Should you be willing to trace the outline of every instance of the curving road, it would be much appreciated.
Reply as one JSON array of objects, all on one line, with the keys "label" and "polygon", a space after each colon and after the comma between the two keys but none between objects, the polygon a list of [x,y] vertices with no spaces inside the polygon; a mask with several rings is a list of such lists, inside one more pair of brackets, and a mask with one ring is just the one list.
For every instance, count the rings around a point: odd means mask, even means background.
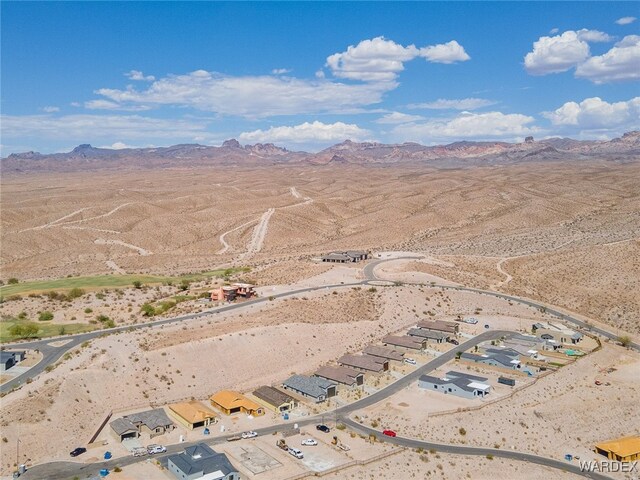
[{"label": "curving road", "polygon": [[[471,349],[482,342],[488,341],[511,335],[513,331],[493,330],[481,334],[444,353],[414,370],[414,371],[373,394],[324,415],[326,417],[335,416],[336,422],[340,421],[357,431],[375,435],[379,440],[411,448],[435,449],[440,452],[458,454],[482,456],[491,455],[497,457],[530,462],[566,471],[597,480],[609,480],[608,477],[596,473],[580,472],[578,467],[572,464],[531,454],[508,450],[432,443],[414,439],[399,437],[392,438],[383,436],[380,432],[360,424],[351,419],[349,415],[361,409],[375,404],[402,390],[421,376],[442,366],[454,358],[457,351]],[[146,457],[129,456],[106,461],[84,464],[73,462],[52,462],[34,466],[22,477],[26,480],[45,478],[52,480],[70,478],[74,476],[85,477],[98,474],[99,470],[105,468],[110,470],[118,466],[122,467],[146,460]],[[203,442],[212,445],[226,442],[227,438],[237,435],[237,433],[226,433],[228,434],[186,443],[167,446],[167,453],[154,457],[158,459],[183,451],[185,447]],[[260,435],[268,435],[292,427],[293,420],[255,430]],[[318,415],[294,421],[301,427],[318,423],[323,415]]]},{"label": "curving road", "polygon": [[[378,439],[405,447],[431,449],[446,453],[483,456],[490,455],[496,457],[528,462],[566,471],[591,479],[604,480],[610,478],[594,472],[583,472],[574,464],[531,454],[509,450],[432,443],[414,439],[400,437],[390,438],[349,418],[351,413],[379,402],[403,389],[421,376],[443,365],[454,358],[457,351],[470,349],[482,342],[510,335],[511,331],[489,330],[437,357],[409,374],[375,393],[350,404],[336,409],[333,413],[336,419],[363,433],[376,435]],[[49,345],[54,339],[50,339],[14,344],[18,348],[38,348],[44,356],[41,362],[24,374],[14,379],[19,383],[25,379],[39,373],[62,356],[65,352],[83,342],[105,334],[150,327],[198,318],[207,315],[229,311],[266,301],[270,298],[262,297],[241,303],[210,309],[204,312],[148,322],[141,324],[85,333],[61,338],[70,341],[59,348]],[[146,459],[132,456],[102,462],[83,464],[72,462],[52,462],[35,466],[24,475],[25,479],[47,478],[52,480],[96,474],[102,468],[112,469],[116,466],[126,466]],[[618,338],[615,334],[602,329],[593,327],[571,316],[530,300],[485,290],[447,285],[418,284],[490,295],[520,303],[536,308],[545,308],[547,312],[576,325],[586,328],[612,339]],[[380,263],[396,260],[416,259],[422,257],[402,257],[376,260],[364,266],[365,281],[305,288],[273,295],[273,299],[324,289],[345,288],[383,280],[375,275],[375,269]],[[271,434],[290,427],[291,423],[282,423],[256,430],[261,435]],[[185,447],[202,441],[167,446],[167,453],[157,458],[183,451]],[[320,415],[296,421],[300,427],[319,422]],[[230,433],[205,441],[210,445],[221,443],[234,434]],[[2,392],[11,383],[15,386],[15,381],[3,385]],[[634,343],[630,347],[639,350],[640,346]]]}]

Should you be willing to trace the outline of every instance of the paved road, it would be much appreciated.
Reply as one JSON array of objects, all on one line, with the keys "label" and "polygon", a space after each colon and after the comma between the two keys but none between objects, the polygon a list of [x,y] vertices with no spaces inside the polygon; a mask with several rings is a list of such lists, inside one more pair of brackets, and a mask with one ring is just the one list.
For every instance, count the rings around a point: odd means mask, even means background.
[{"label": "paved road", "polygon": [[[484,456],[491,455],[497,458],[502,458],[533,463],[560,470],[565,471],[591,479],[604,480],[609,480],[611,478],[595,472],[582,472],[578,465],[570,463],[526,453],[516,451],[488,448],[441,444],[401,437],[388,437],[375,430],[360,424],[350,419],[341,420],[352,429],[367,435],[373,434],[378,439],[393,444],[414,449],[419,448],[426,450],[434,449],[439,452],[445,453],[465,455]],[[501,477],[496,472],[496,478]]]},{"label": "paved road", "polygon": [[[199,313],[179,316],[142,323],[66,336],[2,345],[8,349],[38,349],[43,355],[43,359],[36,365],[24,373],[1,385],[0,392],[5,393],[20,385],[29,378],[33,378],[41,373],[50,365],[56,362],[66,352],[82,343],[104,335],[135,330],[195,319],[210,315],[223,313],[266,302],[271,298],[279,298],[297,295],[318,290],[350,287],[368,284],[364,281],[315,287],[308,287],[276,294],[266,297],[261,297],[242,302],[209,309]],[[67,341],[64,345],[58,346],[50,345],[58,341]]]},{"label": "paved road", "polygon": [[[339,408],[327,414],[293,420],[256,430],[260,436],[268,435],[291,428],[295,422],[301,427],[317,424],[321,418],[334,416],[335,420],[346,424],[354,430],[369,434],[374,434],[380,440],[410,448],[434,449],[446,453],[482,456],[491,455],[502,458],[530,462],[561,470],[565,470],[587,478],[598,480],[609,480],[608,477],[595,473],[581,472],[576,465],[556,460],[516,451],[466,446],[440,444],[402,437],[391,438],[384,436],[379,432],[356,422],[348,416],[354,412],[379,402],[400,391],[423,375],[435,370],[454,358],[457,351],[470,349],[484,341],[488,341],[512,334],[508,331],[492,330],[483,333],[417,368],[413,372],[369,396]],[[45,478],[52,480],[67,479],[76,476],[83,478],[97,474],[102,467],[111,470],[117,466],[123,467],[146,460],[146,457],[129,456],[101,462],[85,464],[71,462],[52,462],[35,466],[29,469],[22,478],[26,480]],[[185,447],[202,442],[212,445],[223,443],[230,437],[238,433],[229,433],[222,436],[186,443],[168,446],[166,454],[155,456],[155,459],[161,460],[169,455],[181,452]]]},{"label": "paved road", "polygon": [[[336,409],[332,415],[352,428],[367,433],[372,433],[388,442],[412,448],[432,448],[447,453],[471,455],[485,455],[490,454],[498,457],[531,462],[549,467],[568,471],[589,478],[601,480],[609,478],[596,473],[581,472],[576,465],[530,454],[506,450],[454,445],[443,445],[400,437],[392,438],[384,437],[378,432],[351,420],[349,416],[352,412],[370,406],[400,391],[420,376],[441,366],[452,359],[458,350],[467,350],[482,342],[513,333],[508,331],[491,330],[485,332],[436,358],[411,373],[377,392],[356,402]],[[111,333],[160,325],[198,318],[207,315],[224,312],[267,301],[269,298],[258,298],[249,301],[208,310],[204,312],[145,323],[136,325],[86,333],[62,338],[72,340],[62,347],[50,347],[51,339],[22,343],[14,346],[21,348],[40,348],[44,355],[43,360],[27,374],[20,376],[15,380],[23,379],[41,372],[48,365],[56,361],[66,351],[83,342],[97,337],[105,333]],[[102,468],[113,469],[116,465],[125,466],[144,460],[144,457],[135,457],[131,456],[98,463],[82,464],[71,462],[53,462],[36,466],[30,469],[23,478],[28,479],[46,478],[51,479],[65,478],[95,474]],[[434,285],[437,287],[467,291],[495,296],[537,308],[543,307],[548,312],[576,325],[589,328],[609,338],[615,339],[617,335],[604,330],[594,328],[575,318],[548,307],[529,300],[485,290],[445,285]],[[385,281],[376,276],[374,270],[381,263],[399,258],[375,260],[364,267],[365,281],[305,288],[273,295],[274,299],[318,290],[349,287],[368,284],[373,281]],[[267,427],[256,431],[261,435],[270,434],[291,426],[290,422]],[[201,441],[169,446],[167,454],[157,457],[158,458],[181,451],[186,447]],[[300,427],[318,423],[319,416],[296,421]],[[207,439],[208,444],[221,443],[234,434]],[[631,348],[640,349],[638,345],[634,343]],[[402,257],[406,260],[421,257]]]},{"label": "paved road", "polygon": [[[489,341],[513,333],[508,331],[493,330],[484,332],[462,344],[457,348],[443,354],[417,368],[408,375],[385,387],[374,394],[342,407],[332,412],[324,414],[325,418],[333,417],[342,421],[346,421],[351,413],[374,404],[398,392],[420,377],[420,375],[430,372],[454,358],[457,350],[470,349],[484,341]],[[112,469],[116,466],[124,466],[143,461],[147,457],[138,457],[129,456],[102,462],[87,464],[81,464],[73,462],[52,462],[32,467],[22,478],[29,479],[47,478],[52,480],[69,478],[77,475],[81,477],[90,474],[96,474],[102,468]],[[318,415],[290,421],[255,430],[261,435],[265,435],[291,428],[294,422],[301,427],[318,423],[322,416]],[[218,443],[225,442],[228,437],[236,435],[238,433],[228,433],[227,435],[219,436],[209,439],[204,438],[195,442],[186,443],[168,446],[166,454],[153,457],[161,458],[170,454],[181,452],[187,446],[204,441],[211,445]]]},{"label": "paved road", "polygon": [[[584,329],[615,341],[618,339],[619,335],[615,333],[591,325],[570,315],[561,312],[554,308],[532,300],[492,291],[468,287],[426,283],[412,282],[402,282],[406,285],[419,285],[429,287],[435,287],[452,290],[465,291],[492,296],[529,306],[538,309],[543,309],[548,313],[562,320],[570,323]],[[363,270],[367,279],[371,281],[388,281],[388,279],[381,278],[376,275],[374,270],[380,263],[393,260],[395,259],[385,259],[368,264]],[[640,351],[640,344],[631,341],[629,348]],[[403,260],[422,257],[403,257],[395,260]]]}]

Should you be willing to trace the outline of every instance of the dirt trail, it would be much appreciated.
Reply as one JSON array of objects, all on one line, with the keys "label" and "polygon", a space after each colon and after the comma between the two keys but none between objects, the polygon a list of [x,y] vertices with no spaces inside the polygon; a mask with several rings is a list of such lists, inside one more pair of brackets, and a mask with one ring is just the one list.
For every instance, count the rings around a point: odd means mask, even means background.
[{"label": "dirt trail", "polygon": [[117,240],[110,240],[112,239],[107,240],[99,238],[94,241],[95,244],[102,245],[118,245],[138,251],[141,256],[145,256],[152,255],[152,252],[138,246],[127,243]]},{"label": "dirt trail", "polygon": [[513,279],[512,275],[511,275],[502,269],[502,264],[506,261],[517,257],[506,257],[501,259],[497,262],[496,267],[499,273],[500,273],[506,277],[503,281],[499,282],[496,284],[491,286],[491,288],[496,289],[509,283]]},{"label": "dirt trail", "polygon": [[247,226],[251,224],[256,222],[257,220],[254,219],[239,226],[225,232],[219,236],[219,240],[220,242],[223,246],[224,247],[215,254],[222,254],[226,252],[230,247],[230,245],[226,242],[225,237],[229,234],[239,229]]},{"label": "dirt trail", "polygon": [[113,230],[103,229],[91,227],[84,227],[73,225],[69,225],[61,227],[64,229],[84,230],[101,232],[105,233],[120,234],[123,232]]},{"label": "dirt trail", "polygon": [[16,233],[26,232],[27,231],[38,230],[58,225],[58,222],[65,220],[74,216],[84,211],[94,207],[84,207],[68,214],[62,217],[42,225],[21,230]]},{"label": "dirt trail", "polygon": [[106,265],[117,273],[122,274],[126,274],[127,272],[118,266],[114,261],[110,260],[109,260],[105,262]]},{"label": "dirt trail", "polygon": [[56,225],[69,225],[88,221],[102,218],[107,217],[113,214],[122,208],[126,206],[134,204],[132,203],[134,202],[130,202],[128,203],[122,204],[114,208],[110,211],[104,214],[103,214],[96,216],[69,222],[60,223]]},{"label": "dirt trail", "polygon": [[269,208],[261,217],[258,224],[254,229],[252,236],[247,246],[247,251],[239,258],[244,259],[256,253],[258,253],[262,248],[267,231],[270,218],[275,212],[275,208]]},{"label": "dirt trail", "polygon": [[302,198],[301,194],[297,191],[296,187],[290,187],[290,191],[293,197],[296,198]]}]

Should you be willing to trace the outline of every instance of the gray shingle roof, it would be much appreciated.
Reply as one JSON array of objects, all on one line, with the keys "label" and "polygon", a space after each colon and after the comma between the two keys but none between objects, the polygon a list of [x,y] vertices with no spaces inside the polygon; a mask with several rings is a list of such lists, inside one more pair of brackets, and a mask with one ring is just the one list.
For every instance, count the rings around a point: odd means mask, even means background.
[{"label": "gray shingle roof", "polygon": [[129,432],[134,431],[138,431],[137,427],[130,421],[125,418],[118,418],[109,423],[111,427],[118,435],[122,435]]},{"label": "gray shingle roof", "polygon": [[384,370],[384,364],[388,362],[386,359],[369,355],[343,355],[338,361],[338,363],[370,371],[379,372]]},{"label": "gray shingle roof", "polygon": [[294,375],[283,382],[284,386],[303,393],[314,398],[317,398],[321,396],[326,396],[328,387],[335,386],[337,385],[335,383],[318,377],[311,377],[300,375]]},{"label": "gray shingle roof", "polygon": [[392,349],[379,346],[371,345],[365,348],[363,352],[368,355],[384,358],[391,360],[398,361],[402,362],[405,355]]},{"label": "gray shingle roof", "polygon": [[225,476],[232,472],[237,472],[237,470],[230,462],[225,454],[216,452],[203,442],[194,446],[185,448],[185,452],[180,454],[173,455],[168,458],[168,461],[172,462],[177,468],[187,475],[191,475],[198,472],[202,472],[204,476],[215,471],[221,471]]},{"label": "gray shingle roof", "polygon": [[293,399],[288,395],[270,386],[261,386],[253,392],[253,395],[258,398],[273,406],[279,407],[280,405],[291,402]]},{"label": "gray shingle roof", "polygon": [[421,328],[412,328],[407,331],[408,335],[413,336],[430,339],[440,340],[444,340],[449,337],[449,334],[444,332]]},{"label": "gray shingle roof", "polygon": [[419,380],[422,381],[432,383],[438,385],[445,385],[452,384],[463,390],[468,392],[472,392],[476,389],[468,385],[471,383],[468,379],[462,378],[449,378],[446,380],[431,376],[427,375],[422,375]]},{"label": "gray shingle roof", "polygon": [[363,374],[356,370],[341,366],[324,366],[316,371],[314,375],[324,378],[328,380],[338,382],[350,386],[356,383],[356,377]]},{"label": "gray shingle roof", "polygon": [[462,372],[454,371],[449,371],[444,375],[448,378],[463,378],[467,379],[471,381],[482,382],[484,382],[488,380],[486,377],[482,377]]},{"label": "gray shingle roof", "polygon": [[127,419],[134,424],[138,423],[146,425],[149,429],[154,430],[158,427],[165,427],[173,424],[173,423],[162,408],[155,409],[146,411],[127,415],[123,417]]}]

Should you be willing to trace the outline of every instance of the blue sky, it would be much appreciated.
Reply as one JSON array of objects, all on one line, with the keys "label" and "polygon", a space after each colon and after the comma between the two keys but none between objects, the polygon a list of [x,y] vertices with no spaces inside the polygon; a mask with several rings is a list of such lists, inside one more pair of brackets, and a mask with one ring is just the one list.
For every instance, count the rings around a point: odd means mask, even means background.
[{"label": "blue sky", "polygon": [[32,150],[47,152],[65,151],[80,143],[117,148],[125,146],[159,146],[183,143],[218,145],[227,138],[238,138],[242,143],[271,142],[293,149],[317,150],[348,138],[357,141],[447,143],[458,140],[497,140],[520,141],[525,137],[570,136],[576,138],[611,138],[640,125],[640,13],[636,2],[410,2],[305,3],[111,2],[34,3],[2,1],[2,70],[2,154]]}]

